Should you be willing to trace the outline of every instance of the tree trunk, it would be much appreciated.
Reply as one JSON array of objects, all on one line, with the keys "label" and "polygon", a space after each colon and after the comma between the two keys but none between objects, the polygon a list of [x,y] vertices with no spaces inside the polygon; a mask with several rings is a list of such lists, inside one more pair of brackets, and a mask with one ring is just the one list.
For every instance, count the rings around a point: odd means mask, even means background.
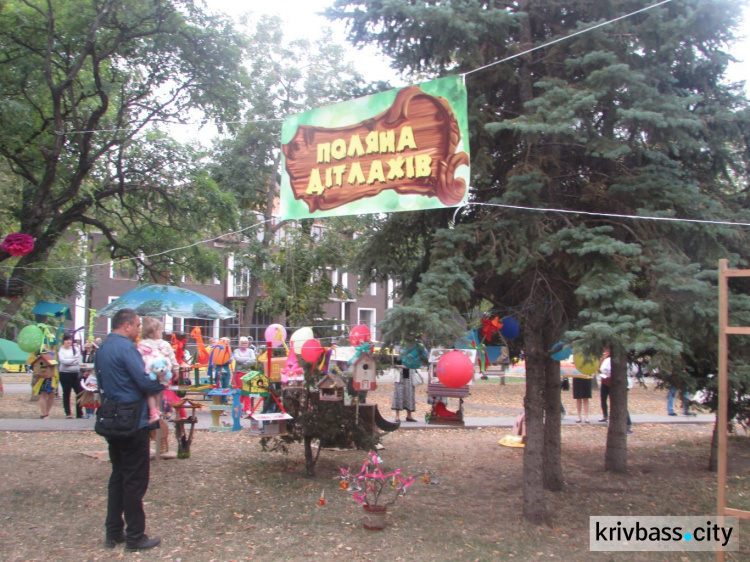
[{"label": "tree trunk", "polygon": [[[543,468],[544,488],[551,491],[564,491],[564,483],[561,459],[561,398],[560,363],[545,354],[544,365],[545,402]],[[546,350],[552,347],[545,345]]]},{"label": "tree trunk", "polygon": [[529,314],[524,331],[526,360],[526,393],[524,401],[526,428],[526,440],[524,452],[523,477],[523,514],[526,519],[535,524],[547,523],[548,518],[543,479],[544,469],[544,363],[545,351],[542,340],[543,310],[541,305],[536,305]]},{"label": "tree trunk", "polygon": [[[5,333],[7,326],[10,321],[20,309],[24,302],[26,297],[18,297],[20,298],[11,299],[9,303],[5,307],[2,314],[0,316],[0,334],[3,334],[3,338],[13,340],[16,338],[8,338],[8,334]],[[22,287],[29,287],[25,283]]]},{"label": "tree trunk", "polygon": [[[276,232],[280,228],[281,223],[274,225],[273,222],[274,204],[276,200],[278,189],[273,179],[269,184],[266,200],[266,207],[264,211],[263,237],[262,242],[263,251],[259,252],[255,255],[254,274],[252,275],[250,283],[250,292],[245,302],[243,313],[243,325],[240,330],[240,334],[246,336],[251,335],[250,330],[253,320],[258,299],[258,291],[261,286],[260,272],[265,268],[265,258],[272,243]],[[277,156],[274,163],[274,169],[278,169],[281,157]]]},{"label": "tree trunk", "polygon": [[605,470],[620,473],[627,473],[627,419],[628,415],[627,406],[627,352],[621,348],[613,348],[611,355],[610,398],[609,424],[605,455]]},{"label": "tree trunk", "polygon": [[718,413],[715,421],[710,448],[710,454],[709,458],[708,467],[707,467],[710,472],[718,472]]},{"label": "tree trunk", "polygon": [[313,437],[305,435],[304,438],[305,467],[306,477],[315,477],[315,463],[316,458],[312,450],[312,445]]}]

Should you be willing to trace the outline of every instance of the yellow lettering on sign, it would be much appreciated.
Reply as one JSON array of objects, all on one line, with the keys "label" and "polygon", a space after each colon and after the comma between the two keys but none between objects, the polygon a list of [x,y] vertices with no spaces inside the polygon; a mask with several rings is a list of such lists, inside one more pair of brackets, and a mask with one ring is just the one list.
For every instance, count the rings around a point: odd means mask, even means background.
[{"label": "yellow lettering on sign", "polygon": [[359,135],[352,135],[349,143],[349,147],[347,153],[347,157],[359,157],[365,155],[365,150],[360,139]]},{"label": "yellow lettering on sign", "polygon": [[432,160],[430,156],[425,154],[415,155],[415,165],[416,177],[429,177],[431,174],[431,169],[430,165]]},{"label": "yellow lettering on sign", "polygon": [[333,167],[334,185],[341,187],[343,184],[343,176],[346,170],[346,165],[341,165]]},{"label": "yellow lettering on sign", "polygon": [[332,168],[328,167],[330,168],[326,168],[325,175],[325,187],[328,188],[332,186],[333,185],[332,172]]},{"label": "yellow lettering on sign", "polygon": [[397,157],[388,161],[389,170],[387,178],[390,180],[403,178],[405,175],[403,168],[405,161],[404,157]]},{"label": "yellow lettering on sign", "polygon": [[355,161],[352,165],[346,182],[352,185],[365,184],[365,177],[360,162]]},{"label": "yellow lettering on sign", "polygon": [[379,152],[378,145],[378,131],[372,131],[366,135],[365,141],[367,146],[366,150],[366,154],[370,154],[372,153]]},{"label": "yellow lettering on sign", "polygon": [[306,192],[307,195],[318,195],[323,193],[325,189],[322,183],[319,168],[313,168],[311,172],[310,178]]},{"label": "yellow lettering on sign", "polygon": [[414,167],[414,157],[410,156],[406,158],[406,174],[409,179],[414,178],[415,174]]},{"label": "yellow lettering on sign", "polygon": [[395,152],[395,131],[391,129],[384,131],[380,132],[379,138],[380,144],[379,149],[380,153]]},{"label": "yellow lettering on sign", "polygon": [[330,162],[331,147],[330,143],[322,143],[317,145],[317,163],[325,163]]},{"label": "yellow lettering on sign", "polygon": [[331,147],[331,154],[336,160],[340,160],[346,157],[346,144],[344,139],[337,139],[332,142]]},{"label": "yellow lettering on sign", "polygon": [[395,152],[401,152],[407,148],[415,149],[416,151],[417,147],[415,140],[413,132],[412,127],[408,126],[404,126],[401,130],[397,147]]},{"label": "yellow lettering on sign", "polygon": [[376,160],[372,162],[367,180],[367,184],[373,184],[376,180],[382,183],[386,182],[382,161]]}]

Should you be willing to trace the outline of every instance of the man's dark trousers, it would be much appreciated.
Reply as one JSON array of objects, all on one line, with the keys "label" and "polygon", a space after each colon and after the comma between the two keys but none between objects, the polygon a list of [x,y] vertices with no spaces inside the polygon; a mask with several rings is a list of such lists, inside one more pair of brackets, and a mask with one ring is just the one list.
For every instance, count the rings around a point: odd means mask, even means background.
[{"label": "man's dark trousers", "polygon": [[150,440],[149,431],[146,427],[137,431],[134,436],[120,439],[108,439],[109,453],[112,469],[108,490],[108,505],[105,525],[107,538],[114,539],[121,537],[125,523],[127,524],[126,535],[127,545],[137,544],[142,538],[145,530],[145,514],[142,501],[148,488],[150,463]]}]

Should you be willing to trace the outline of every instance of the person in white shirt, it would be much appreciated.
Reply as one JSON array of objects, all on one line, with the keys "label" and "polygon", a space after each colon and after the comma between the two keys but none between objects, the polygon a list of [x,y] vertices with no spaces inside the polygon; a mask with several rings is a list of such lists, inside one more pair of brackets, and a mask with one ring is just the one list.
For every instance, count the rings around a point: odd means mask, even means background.
[{"label": "person in white shirt", "polygon": [[70,404],[71,394],[72,392],[76,413],[76,418],[83,418],[83,409],[77,402],[77,396],[82,390],[80,382],[80,369],[81,355],[80,351],[73,346],[73,338],[71,334],[64,334],[62,342],[62,346],[58,351],[60,383],[63,389],[63,405],[66,416],[69,419],[73,418]]}]

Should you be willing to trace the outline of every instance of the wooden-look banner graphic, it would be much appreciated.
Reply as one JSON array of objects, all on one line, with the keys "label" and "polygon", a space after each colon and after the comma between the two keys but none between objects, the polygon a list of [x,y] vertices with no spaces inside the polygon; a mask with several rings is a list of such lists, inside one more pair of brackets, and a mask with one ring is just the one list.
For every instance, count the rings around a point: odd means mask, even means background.
[{"label": "wooden-look banner graphic", "polygon": [[459,205],[467,199],[469,178],[469,156],[465,84],[462,76],[452,76],[421,84],[372,95],[292,116],[285,120],[282,131],[282,176],[280,210],[281,219],[292,219],[428,209]]}]

